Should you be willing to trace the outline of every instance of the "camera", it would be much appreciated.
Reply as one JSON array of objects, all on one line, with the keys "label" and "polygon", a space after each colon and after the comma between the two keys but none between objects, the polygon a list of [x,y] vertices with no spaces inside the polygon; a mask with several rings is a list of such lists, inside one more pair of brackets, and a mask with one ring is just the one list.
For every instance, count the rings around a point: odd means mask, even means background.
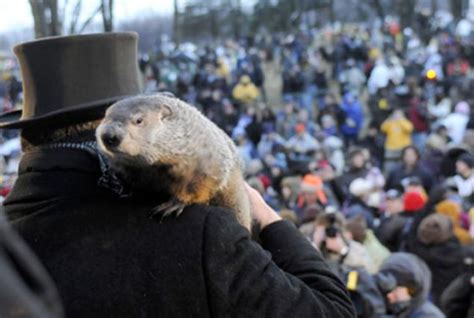
[{"label": "camera", "polygon": [[325,236],[329,238],[333,238],[336,237],[339,232],[339,229],[336,224],[336,214],[334,213],[328,213],[327,216],[328,224],[326,228],[325,229]]},{"label": "camera", "polygon": [[325,217],[327,221],[327,225],[325,229],[325,236],[329,238],[335,238],[340,231],[340,230],[337,224],[336,213],[336,209],[332,207],[327,207],[325,213]]}]

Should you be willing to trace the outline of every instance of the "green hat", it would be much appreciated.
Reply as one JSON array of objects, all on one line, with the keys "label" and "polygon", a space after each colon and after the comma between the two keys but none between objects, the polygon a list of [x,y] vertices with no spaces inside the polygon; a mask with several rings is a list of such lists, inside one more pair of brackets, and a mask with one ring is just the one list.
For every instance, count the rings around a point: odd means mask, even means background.
[{"label": "green hat", "polygon": [[138,34],[131,32],[122,33],[106,33],[52,37],[19,44],[13,48],[18,59],[22,73],[24,98],[23,109],[6,113],[0,115],[0,128],[20,129],[67,122],[71,123],[94,119],[101,118],[109,105],[122,98],[140,93],[137,48]]}]

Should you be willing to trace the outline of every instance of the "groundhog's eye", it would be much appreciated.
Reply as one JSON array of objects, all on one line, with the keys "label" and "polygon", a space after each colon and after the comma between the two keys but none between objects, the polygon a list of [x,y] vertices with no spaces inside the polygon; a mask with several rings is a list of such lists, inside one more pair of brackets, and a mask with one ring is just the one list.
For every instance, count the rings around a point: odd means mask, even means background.
[{"label": "groundhog's eye", "polygon": [[135,125],[139,125],[143,124],[144,120],[143,117],[139,116],[135,118],[134,119],[133,121]]}]

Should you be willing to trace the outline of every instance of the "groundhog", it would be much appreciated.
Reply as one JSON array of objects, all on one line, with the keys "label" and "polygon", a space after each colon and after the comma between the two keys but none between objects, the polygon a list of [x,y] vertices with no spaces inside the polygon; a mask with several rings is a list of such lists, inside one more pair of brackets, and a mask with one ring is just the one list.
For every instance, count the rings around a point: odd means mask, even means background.
[{"label": "groundhog", "polygon": [[154,192],[167,192],[172,196],[169,201],[160,205],[153,210],[153,215],[160,213],[163,217],[174,213],[178,216],[188,204],[207,204],[227,207],[234,210],[238,221],[249,230],[251,225],[250,204],[241,170],[241,162],[233,141],[218,127],[192,106],[168,94],[156,94],[128,98],[113,104],[107,111],[105,117],[96,132],[99,149],[110,162],[111,167],[134,188],[139,188]]}]

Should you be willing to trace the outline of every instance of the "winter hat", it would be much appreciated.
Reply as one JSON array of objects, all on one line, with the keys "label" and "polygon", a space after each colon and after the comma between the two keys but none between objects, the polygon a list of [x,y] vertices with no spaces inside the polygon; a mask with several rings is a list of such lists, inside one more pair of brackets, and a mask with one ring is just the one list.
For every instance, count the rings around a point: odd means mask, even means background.
[{"label": "winter hat", "polygon": [[355,197],[361,197],[361,196],[369,194],[372,189],[372,184],[368,180],[361,178],[357,178],[350,183],[349,190],[350,194],[354,196]]},{"label": "winter hat", "polygon": [[312,193],[316,193],[317,196],[321,203],[326,204],[328,200],[323,188],[323,180],[318,176],[310,174],[306,174],[308,175],[305,175],[302,181],[301,186],[300,188],[301,192]]},{"label": "winter hat", "polygon": [[439,203],[435,206],[435,210],[438,214],[443,215],[449,218],[453,225],[453,230],[454,234],[463,245],[470,245],[473,241],[468,231],[462,228],[461,215],[462,217],[461,206],[455,202],[450,200],[444,200]]},{"label": "winter hat", "polygon": [[402,252],[397,252],[391,254],[384,262],[381,266],[379,272],[386,275],[390,274],[395,278],[397,286],[404,286],[408,288],[410,293],[413,297],[426,298],[431,287],[431,273],[428,267],[424,261],[414,254]]},{"label": "winter hat", "polygon": [[465,115],[469,115],[470,113],[470,107],[468,103],[464,101],[461,101],[457,103],[455,107],[455,112],[461,114]]},{"label": "winter hat", "polygon": [[423,197],[419,192],[415,191],[411,191],[404,194],[404,210],[408,212],[415,212],[422,209],[425,205],[425,201]]},{"label": "winter hat", "polygon": [[458,157],[457,161],[461,161],[465,163],[465,164],[471,168],[473,168],[474,166],[474,158],[471,154],[467,153],[465,153]]},{"label": "winter hat", "polygon": [[446,216],[439,214],[435,213],[427,217],[422,220],[418,229],[417,234],[418,239],[424,244],[430,245],[433,244],[439,244],[445,242],[450,239],[453,235],[453,230],[451,220]]}]

